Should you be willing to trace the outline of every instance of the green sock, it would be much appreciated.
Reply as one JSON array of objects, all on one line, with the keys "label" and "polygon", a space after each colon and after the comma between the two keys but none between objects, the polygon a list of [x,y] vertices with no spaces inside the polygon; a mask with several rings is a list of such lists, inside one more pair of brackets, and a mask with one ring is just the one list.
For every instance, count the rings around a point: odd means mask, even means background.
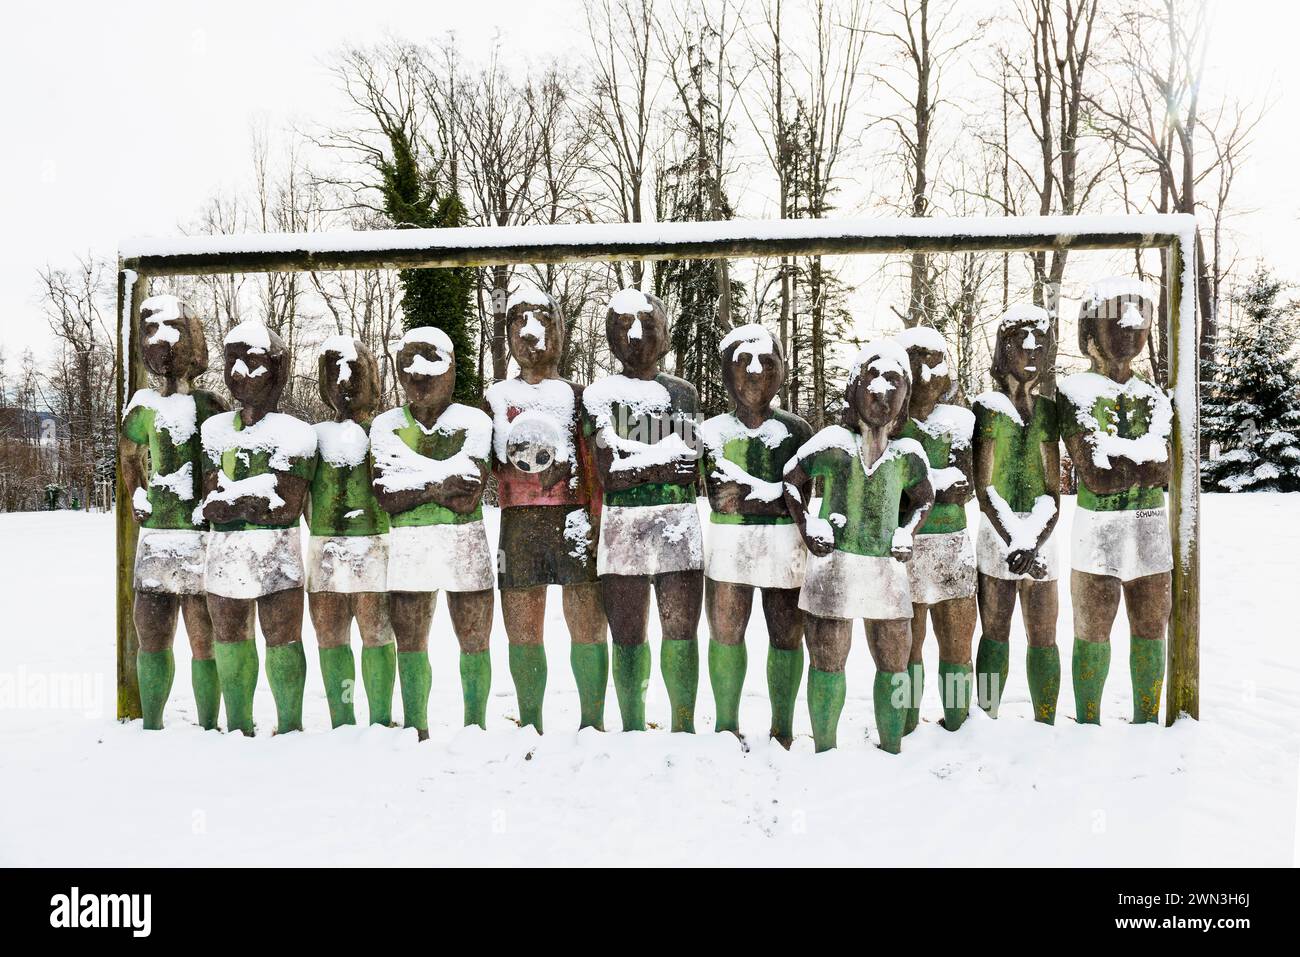
[{"label": "green sock", "polygon": [[156,652],[137,651],[137,670],[144,730],[160,730],[163,726],[163,712],[174,680],[175,664],[172,649]]},{"label": "green sock", "polygon": [[1060,682],[1060,659],[1058,646],[1037,647],[1030,645],[1027,650],[1026,663],[1027,675],[1035,721],[1050,725],[1054,724],[1056,713]]},{"label": "green sock", "polygon": [[993,718],[997,718],[1001,699],[1009,671],[1009,643],[995,641],[983,636],[979,642],[975,666],[976,686],[979,707],[987,712]]},{"label": "green sock", "polygon": [[476,653],[461,653],[459,663],[463,697],[463,718],[464,726],[476,725],[486,729],[486,713],[491,684],[491,667],[490,654],[487,650]]},{"label": "green sock", "polygon": [[199,726],[205,730],[217,729],[221,696],[221,688],[216,661],[212,659],[191,659],[191,678]]},{"label": "green sock", "polygon": [[597,643],[581,643],[575,642],[571,644],[570,661],[580,699],[580,728],[592,727],[603,732],[605,699],[609,673],[609,656],[608,647],[604,641]]},{"label": "green sock", "polygon": [[790,748],[793,738],[793,718],[797,693],[802,676],[804,656],[802,647],[785,649],[769,646],[767,661],[767,682],[772,713],[770,735],[786,748]]},{"label": "green sock", "polygon": [[963,725],[969,714],[969,708],[974,686],[974,669],[970,663],[948,663],[940,661],[938,672],[941,700],[944,713],[944,726],[946,730],[955,732]]},{"label": "green sock", "polygon": [[383,645],[371,647],[363,647],[361,655],[362,680],[366,692],[370,725],[392,726],[392,700],[396,677],[396,645],[394,641]]},{"label": "green sock", "polygon": [[[904,735],[912,733],[919,724],[920,703],[923,692],[925,671],[923,662],[909,663],[907,670],[910,682],[910,702],[906,709],[903,731]],[[943,676],[941,667],[940,678],[940,684],[942,689]]]},{"label": "green sock", "polygon": [[428,731],[427,708],[431,682],[431,668],[427,651],[413,651],[397,653],[398,673],[403,711],[403,727],[416,729],[418,731]]},{"label": "green sock", "polygon": [[694,713],[698,688],[699,666],[698,641],[694,638],[682,640],[666,640],[661,642],[661,671],[669,696],[671,712],[671,731],[678,732],[694,733]]},{"label": "green sock", "polygon": [[846,681],[844,672],[830,673],[810,667],[808,675],[808,704],[816,751],[820,753],[836,747],[837,728],[846,693]]},{"label": "green sock", "polygon": [[328,704],[332,728],[356,724],[354,704],[355,684],[355,661],[350,645],[318,648],[320,667]]},{"label": "green sock", "polygon": [[254,734],[253,703],[259,668],[257,649],[253,638],[237,642],[214,642],[214,653],[225,710],[228,731],[238,731],[250,736]]},{"label": "green sock", "polygon": [[873,701],[881,749],[897,755],[900,751],[907,706],[911,698],[910,678],[908,671],[894,672],[878,671],[873,682]]},{"label": "green sock", "polygon": [[277,710],[277,734],[302,730],[302,709],[306,675],[306,659],[302,641],[276,646],[268,646],[266,652],[266,672]]},{"label": "green sock", "polygon": [[509,666],[516,690],[519,713],[520,727],[532,725],[541,734],[543,729],[543,704],[547,673],[547,665],[544,644],[520,645],[510,644],[509,649]]},{"label": "green sock", "polygon": [[1076,637],[1073,644],[1072,670],[1077,722],[1081,724],[1100,724],[1101,696],[1109,668],[1111,653],[1110,642],[1090,642]]},{"label": "green sock", "polygon": [[715,701],[716,712],[715,731],[728,731],[739,734],[739,707],[743,684],[747,668],[747,650],[743,641],[730,646],[710,639],[708,651],[708,662],[710,681]]},{"label": "green sock", "polygon": [[613,681],[620,710],[624,731],[645,731],[645,699],[650,670],[650,651],[647,643],[643,642],[636,645],[614,644],[612,662]]},{"label": "green sock", "polygon": [[1130,648],[1130,668],[1133,698],[1133,724],[1141,724],[1158,721],[1165,662],[1165,639],[1148,639],[1132,636]]}]

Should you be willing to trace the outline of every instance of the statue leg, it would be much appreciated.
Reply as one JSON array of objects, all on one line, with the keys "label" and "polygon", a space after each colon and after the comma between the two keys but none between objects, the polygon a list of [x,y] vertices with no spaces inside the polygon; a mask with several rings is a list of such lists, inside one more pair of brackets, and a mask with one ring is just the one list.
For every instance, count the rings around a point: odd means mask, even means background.
[{"label": "statue leg", "polygon": [[302,708],[306,677],[306,660],[302,642],[304,591],[299,587],[282,590],[257,599],[258,618],[266,643],[266,672],[277,710],[277,734],[302,730]]},{"label": "statue leg", "polygon": [[978,705],[993,718],[997,717],[1001,699],[1009,671],[1009,633],[1017,596],[1017,581],[1002,579],[980,572],[978,576],[978,610],[981,628],[981,634],[975,665]]},{"label": "statue leg", "polygon": [[191,650],[191,676],[199,726],[207,730],[217,729],[220,707],[221,687],[214,655],[214,631],[205,595],[182,595],[181,610]]},{"label": "statue leg", "polygon": [[396,675],[397,661],[395,637],[390,617],[388,594],[380,592],[364,592],[353,595],[353,608],[362,638],[361,668],[362,680],[366,693],[370,724],[392,726],[392,701]]},{"label": "statue leg", "polygon": [[1118,608],[1122,590],[1119,578],[1071,570],[1071,590],[1074,618],[1074,642],[1072,660],[1072,671],[1077,723],[1100,724],[1101,698],[1109,667],[1111,654],[1110,633]]},{"label": "statue leg", "polygon": [[873,688],[874,709],[881,749],[896,754],[900,751],[908,704],[911,700],[910,681],[907,667],[911,644],[911,630],[907,619],[890,620],[865,620],[864,625],[869,648],[877,668]]},{"label": "statue leg", "polygon": [[[967,718],[974,684],[974,670],[971,659],[972,643],[977,615],[977,599],[973,596],[948,599],[929,607],[939,648],[939,682],[945,729],[956,732]],[[919,690],[912,687],[913,702],[919,699]]]},{"label": "statue leg", "polygon": [[1021,612],[1027,635],[1026,669],[1035,721],[1050,725],[1054,724],[1060,685],[1060,658],[1056,640],[1056,630],[1059,607],[1058,586],[1056,581],[1041,581],[1025,580],[1018,583]]},{"label": "statue leg", "polygon": [[808,613],[804,624],[810,662],[807,697],[816,751],[821,752],[835,748],[837,744],[837,729],[846,694],[845,668],[851,643],[852,620],[821,618]]},{"label": "statue leg", "polygon": [[708,656],[709,676],[715,700],[716,712],[715,732],[729,731],[739,736],[739,706],[747,664],[747,653],[744,640],[745,632],[751,614],[754,588],[750,586],[705,579],[705,604],[710,636]]},{"label": "statue leg", "polygon": [[429,632],[437,598],[437,592],[416,592],[396,591],[389,594],[389,608],[397,649],[397,669],[403,707],[404,727],[416,729],[419,741],[428,739],[427,707],[431,680],[431,670],[427,652]]},{"label": "statue leg", "polygon": [[694,715],[698,686],[699,660],[697,635],[703,600],[704,575],[702,570],[688,570],[661,574],[655,577],[654,582],[662,635],[661,654],[661,669],[670,700],[672,732],[694,733]]},{"label": "statue leg", "polygon": [[355,663],[350,645],[351,625],[353,616],[352,595],[343,593],[320,591],[308,593],[308,608],[318,644],[319,663],[326,694],[332,728],[356,724],[354,707]]},{"label": "statue leg", "polygon": [[608,628],[598,581],[562,586],[563,612],[571,638],[571,665],[578,689],[581,713],[579,728],[590,727],[603,731],[605,699],[609,673]]},{"label": "statue leg", "polygon": [[254,735],[253,702],[259,667],[255,638],[256,605],[253,599],[235,599],[208,593],[207,605],[214,632],[214,653],[225,710],[227,731],[239,731],[248,736]]},{"label": "statue leg", "polygon": [[134,618],[139,644],[136,663],[139,683],[144,729],[159,730],[163,727],[163,713],[173,683],[175,668],[173,646],[180,600],[179,596],[170,593],[136,591],[134,605]]},{"label": "statue leg", "polygon": [[770,735],[788,750],[793,741],[793,717],[797,693],[802,676],[804,661],[803,649],[804,613],[798,606],[799,589],[761,588],[761,600],[769,638],[767,666],[767,681],[772,713]]},{"label": "statue leg", "polygon": [[1130,667],[1134,708],[1133,724],[1158,722],[1165,663],[1165,636],[1171,611],[1171,572],[1162,572],[1126,582],[1123,586],[1125,606],[1130,625]]},{"label": "statue leg", "polygon": [[460,648],[461,675],[464,704],[464,724],[486,728],[486,713],[491,681],[489,642],[495,604],[494,590],[490,588],[472,592],[448,592],[448,604],[453,626]]},{"label": "statue leg", "polygon": [[[911,640],[907,668],[909,679],[910,697],[906,711],[903,731],[904,735],[910,734],[918,726],[920,707],[924,684],[923,646],[927,633],[927,622],[931,605],[912,602],[913,616],[910,622]],[[938,625],[937,619],[935,623],[937,633]],[[940,680],[942,692],[942,674]]]},{"label": "statue leg", "polygon": [[503,619],[509,645],[509,665],[516,691],[520,726],[533,726],[541,734],[543,729],[543,704],[547,675],[547,665],[543,640],[547,589],[545,584],[531,587],[504,588],[500,591]]},{"label": "statue leg", "polygon": [[650,654],[646,641],[646,633],[650,593],[650,578],[646,576],[606,575],[601,580],[602,600],[612,639],[612,673],[624,731],[645,731],[645,697],[650,668]]}]

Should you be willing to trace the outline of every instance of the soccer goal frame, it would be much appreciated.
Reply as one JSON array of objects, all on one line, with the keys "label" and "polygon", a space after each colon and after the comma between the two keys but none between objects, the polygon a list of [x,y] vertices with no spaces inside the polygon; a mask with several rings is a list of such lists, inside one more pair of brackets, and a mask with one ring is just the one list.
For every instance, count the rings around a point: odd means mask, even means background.
[{"label": "soccer goal frame", "polygon": [[[1164,323],[1174,413],[1169,510],[1174,557],[1172,609],[1167,642],[1166,725],[1183,716],[1199,718],[1200,561],[1199,480],[1199,328],[1194,291],[1195,219],[1187,214],[1115,216],[931,219],[847,219],[453,228],[193,237],[131,240],[120,245],[117,290],[116,408],[119,419],[132,393],[146,383],[136,319],[151,278],[182,275],[466,267],[524,264],[878,254],[1163,249],[1167,251],[1169,285]],[[137,640],[133,619],[133,570],[138,530],[129,506],[120,461],[116,479],[116,629],[117,715],[123,721],[141,716],[135,661]]]}]

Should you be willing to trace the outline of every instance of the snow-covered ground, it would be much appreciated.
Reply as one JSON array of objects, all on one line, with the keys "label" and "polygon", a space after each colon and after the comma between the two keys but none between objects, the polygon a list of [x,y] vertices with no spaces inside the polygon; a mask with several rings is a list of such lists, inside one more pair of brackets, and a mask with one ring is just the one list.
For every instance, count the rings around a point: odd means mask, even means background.
[{"label": "snow-covered ground", "polygon": [[[1076,726],[1068,673],[1070,630],[1068,583],[1063,581],[1060,635],[1065,669],[1059,722],[1051,729],[1032,723],[1023,668],[1024,633],[1016,625],[1011,684],[997,722],[977,711],[956,735],[941,730],[931,644],[923,723],[894,758],[869,744],[871,663],[860,638],[849,663],[849,692],[837,752],[815,756],[802,700],[790,754],[766,740],[765,635],[759,614],[752,623],[742,723],[750,732],[748,753],[729,735],[712,733],[712,695],[702,673],[697,735],[575,733],[577,701],[556,594],[548,611],[550,674],[543,738],[513,725],[514,699],[499,616],[493,638],[494,689],[487,732],[461,729],[456,649],[445,607],[439,607],[433,631],[432,741],[418,745],[413,732],[359,727],[330,732],[314,654],[309,650],[307,733],[248,740],[194,727],[185,638],[177,640],[177,681],[162,734],[114,721],[112,516],[67,513],[0,515],[0,567],[5,625],[0,631],[0,865],[453,864],[811,864],[1288,865],[1295,861],[1300,727],[1300,632],[1291,600],[1300,584],[1300,496],[1222,495],[1206,498],[1201,721],[1131,728],[1126,628],[1120,624],[1101,728]],[[646,709],[651,722],[665,718],[668,702],[655,666]],[[271,727],[274,707],[263,676],[256,708],[260,727]],[[606,723],[619,724],[611,686]]]}]

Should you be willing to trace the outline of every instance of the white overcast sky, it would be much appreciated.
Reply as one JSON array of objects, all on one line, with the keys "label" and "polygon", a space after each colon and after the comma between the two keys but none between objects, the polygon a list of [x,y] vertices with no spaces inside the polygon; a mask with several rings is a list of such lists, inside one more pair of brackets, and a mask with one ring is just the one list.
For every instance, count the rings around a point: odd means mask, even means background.
[{"label": "white overcast sky", "polygon": [[[247,169],[250,121],[260,114],[273,126],[322,117],[338,101],[320,58],[343,43],[377,39],[388,33],[421,40],[454,28],[471,58],[485,49],[494,30],[537,60],[578,50],[583,42],[580,0],[423,0],[364,0],[173,2],[10,2],[0,36],[0,178],[4,194],[0,223],[0,343],[12,360],[27,345],[44,351],[48,334],[36,306],[36,270],[45,264],[67,264],[79,251],[113,255],[120,237],[171,234],[220,186],[241,181]],[[1234,222],[1245,255],[1265,255],[1291,276],[1300,280],[1300,134],[1297,129],[1300,65],[1295,39],[1300,33],[1300,4],[1279,0],[1220,1],[1212,56],[1216,80],[1243,98],[1269,97],[1274,101],[1236,188],[1236,206],[1249,209]]]}]

